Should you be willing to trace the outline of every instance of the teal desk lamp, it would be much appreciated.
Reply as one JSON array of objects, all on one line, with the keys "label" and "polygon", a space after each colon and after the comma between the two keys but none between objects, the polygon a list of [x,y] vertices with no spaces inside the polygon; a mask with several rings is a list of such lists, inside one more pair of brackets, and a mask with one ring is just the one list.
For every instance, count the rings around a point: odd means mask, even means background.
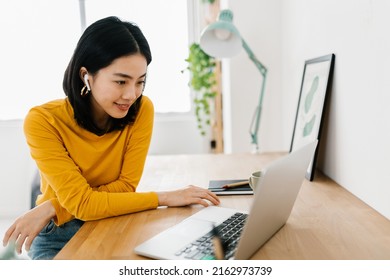
[{"label": "teal desk lamp", "polygon": [[238,54],[242,47],[247,53],[249,57],[258,69],[263,77],[262,82],[258,106],[256,108],[250,126],[249,132],[251,137],[251,141],[255,146],[255,151],[259,152],[258,137],[258,133],[260,122],[265,85],[267,69],[256,57],[243,38],[241,37],[239,32],[232,22],[233,18],[233,14],[231,10],[222,10],[219,14],[217,21],[207,26],[202,32],[200,40],[200,46],[208,55],[219,58],[228,58]]}]

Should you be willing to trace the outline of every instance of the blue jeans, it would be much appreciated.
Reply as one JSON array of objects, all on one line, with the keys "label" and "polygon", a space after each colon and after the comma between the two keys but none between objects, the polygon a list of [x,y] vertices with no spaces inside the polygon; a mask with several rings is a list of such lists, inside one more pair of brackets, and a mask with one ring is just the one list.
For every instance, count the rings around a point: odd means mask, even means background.
[{"label": "blue jeans", "polygon": [[60,226],[55,225],[52,219],[41,231],[34,240],[28,253],[29,257],[34,260],[48,260],[53,259],[56,255],[82,226],[84,222],[77,219],[75,219]]}]

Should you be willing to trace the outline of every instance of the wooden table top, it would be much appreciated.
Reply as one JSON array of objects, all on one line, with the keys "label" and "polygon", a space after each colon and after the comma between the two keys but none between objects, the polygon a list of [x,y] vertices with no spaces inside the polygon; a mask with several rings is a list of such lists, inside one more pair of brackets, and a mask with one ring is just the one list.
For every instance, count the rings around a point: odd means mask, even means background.
[{"label": "wooden table top", "polygon": [[[348,259],[353,260],[390,259],[390,221],[339,185],[318,171],[313,182],[305,179],[289,219],[284,227],[253,255],[251,259],[296,259],[335,260]],[[134,253],[133,249],[139,244],[200,210],[204,206],[192,205],[194,206],[168,208],[164,207],[152,210],[94,221],[86,222],[80,230],[58,254],[55,259],[147,259]],[[219,154],[148,156],[144,173],[138,191],[156,191],[176,189],[190,184],[207,187],[209,180],[243,178],[248,178],[252,172],[260,170],[268,163],[283,155],[285,153],[268,153],[259,155],[249,154]],[[221,196],[221,206],[245,210],[249,210],[253,196],[249,195]]]}]

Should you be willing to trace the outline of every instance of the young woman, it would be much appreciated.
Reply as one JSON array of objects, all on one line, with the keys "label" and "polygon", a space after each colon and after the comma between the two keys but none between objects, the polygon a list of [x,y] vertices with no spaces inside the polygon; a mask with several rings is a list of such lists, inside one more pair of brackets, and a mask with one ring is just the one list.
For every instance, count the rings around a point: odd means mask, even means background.
[{"label": "young woman", "polygon": [[153,192],[143,193],[135,191],[141,178],[152,134],[154,111],[151,100],[143,95],[147,73],[147,67],[152,59],[148,43],[141,31],[135,24],[124,22],[115,17],[108,17],[95,22],[86,29],[79,41],[64,75],[63,86],[66,98],[49,102],[31,109],[25,119],[24,128],[28,146],[40,172],[42,193],[37,200],[37,206],[17,219],[5,234],[3,241],[4,247],[10,242],[15,242],[17,252],[21,253],[23,244],[31,259],[52,259],[78,230],[85,221],[98,219],[151,209],[161,206],[183,206],[191,204],[200,204],[206,206],[219,203],[217,196],[203,188],[191,186],[175,191],[157,193]]}]

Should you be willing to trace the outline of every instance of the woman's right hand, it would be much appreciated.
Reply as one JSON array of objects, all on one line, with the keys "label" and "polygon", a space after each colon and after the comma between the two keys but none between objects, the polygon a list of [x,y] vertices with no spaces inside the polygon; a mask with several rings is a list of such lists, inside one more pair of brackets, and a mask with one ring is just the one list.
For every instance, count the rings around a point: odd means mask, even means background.
[{"label": "woman's right hand", "polygon": [[31,244],[34,239],[44,227],[55,215],[55,210],[50,200],[43,203],[30,210],[23,215],[16,219],[15,221],[6,232],[3,239],[3,246],[7,246],[7,244],[11,242],[15,243],[15,249],[18,254],[21,254],[23,245],[24,244],[26,251],[29,251]]},{"label": "woman's right hand", "polygon": [[185,188],[173,191],[162,192],[156,193],[158,194],[159,206],[171,206],[169,207],[185,206],[193,204],[200,204],[206,207],[209,206],[209,202],[215,205],[219,205],[220,201],[217,195],[206,189],[191,185]]}]

